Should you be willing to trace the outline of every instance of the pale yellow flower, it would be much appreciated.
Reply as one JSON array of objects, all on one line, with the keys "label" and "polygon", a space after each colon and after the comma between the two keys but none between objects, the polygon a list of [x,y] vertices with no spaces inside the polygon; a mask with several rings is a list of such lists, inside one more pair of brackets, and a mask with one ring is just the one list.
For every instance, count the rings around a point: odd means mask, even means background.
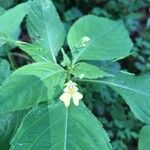
[{"label": "pale yellow flower", "polygon": [[82,94],[78,92],[77,84],[74,82],[72,82],[71,80],[65,84],[66,87],[64,89],[64,93],[60,96],[60,100],[64,102],[64,103],[67,108],[70,104],[70,103],[71,97],[73,101],[76,106],[80,105],[79,104],[79,99],[80,101],[83,97],[83,95]]}]

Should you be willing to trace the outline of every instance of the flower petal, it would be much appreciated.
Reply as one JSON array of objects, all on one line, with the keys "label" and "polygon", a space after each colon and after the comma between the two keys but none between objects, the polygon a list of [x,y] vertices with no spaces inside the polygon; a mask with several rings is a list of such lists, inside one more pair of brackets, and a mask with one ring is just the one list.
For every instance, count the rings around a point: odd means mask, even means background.
[{"label": "flower petal", "polygon": [[75,85],[74,87],[74,91],[77,92],[78,90],[78,89]]},{"label": "flower petal", "polygon": [[74,82],[70,80],[70,81],[65,84],[65,86],[71,86],[69,85],[73,86],[77,86],[78,85]]},{"label": "flower petal", "polygon": [[83,97],[83,95],[81,93],[77,92],[73,95],[73,101],[76,106],[80,105],[79,104],[79,99],[80,101]]},{"label": "flower petal", "polygon": [[60,100],[64,102],[64,103],[67,108],[70,104],[71,95],[67,93],[63,93],[60,97]]}]

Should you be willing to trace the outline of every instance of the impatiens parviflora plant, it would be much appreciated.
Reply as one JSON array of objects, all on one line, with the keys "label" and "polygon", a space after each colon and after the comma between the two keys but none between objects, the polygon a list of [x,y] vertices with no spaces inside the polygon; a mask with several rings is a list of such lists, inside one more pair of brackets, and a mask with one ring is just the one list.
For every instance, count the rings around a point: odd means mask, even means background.
[{"label": "impatiens parviflora plant", "polygon": [[[106,60],[110,62],[117,60],[129,55],[133,45],[130,39],[127,31],[122,21],[113,21],[106,18],[89,15],[83,17],[76,21],[71,27],[67,36],[67,41],[71,51],[72,58],[71,60],[62,48],[66,35],[63,25],[51,0],[33,0],[21,4],[5,12],[0,18],[0,31],[1,46],[5,44],[9,44],[17,46],[31,56],[35,62],[24,66],[16,70],[5,80],[0,88],[0,114],[22,110],[29,109],[29,111],[22,122],[11,142],[11,150],[25,150],[29,149],[44,150],[50,149],[61,150],[108,150],[112,149],[107,135],[101,124],[92,114],[83,103],[84,99],[84,95],[78,91],[78,85],[82,82],[87,82],[99,84],[104,84],[112,88],[122,96],[129,106],[131,110],[138,119],[150,125],[150,84],[149,75],[136,76],[132,74],[122,71],[115,73],[106,72],[101,66],[97,66],[89,63],[91,60],[98,61],[102,61]],[[27,29],[32,42],[33,43],[27,43],[13,39],[10,32],[8,32],[6,24],[8,22],[10,30],[19,25],[25,16]],[[57,56],[60,49],[64,58],[61,64],[58,64]],[[17,21],[16,21],[22,10],[21,7],[26,8],[23,16]],[[12,22],[10,14],[14,17]]]}]

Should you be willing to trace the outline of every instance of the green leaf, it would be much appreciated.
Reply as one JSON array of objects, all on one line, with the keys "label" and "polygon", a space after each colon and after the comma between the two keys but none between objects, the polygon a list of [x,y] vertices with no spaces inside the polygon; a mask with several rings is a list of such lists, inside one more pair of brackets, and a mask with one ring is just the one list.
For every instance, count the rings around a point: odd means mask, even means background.
[{"label": "green leaf", "polygon": [[13,8],[6,11],[5,12],[1,17],[0,15],[0,33],[2,33],[6,35],[13,35],[17,32],[20,25],[27,12],[27,3],[23,3],[21,4],[20,4]]},{"label": "green leaf", "polygon": [[17,130],[25,114],[25,112],[16,112],[12,113],[9,113],[4,115],[0,115],[0,126],[1,124],[0,131],[0,149],[3,150],[8,150],[10,147],[10,142],[12,138]]},{"label": "green leaf", "polygon": [[70,59],[66,53],[65,52],[63,48],[61,48],[61,50],[63,57],[63,62],[62,60],[61,65],[65,67],[65,66],[69,66],[71,63]]},{"label": "green leaf", "polygon": [[[15,47],[14,46],[14,45],[9,46],[11,45],[7,45],[9,44],[7,40],[6,39],[7,36],[3,34],[0,34],[0,56],[2,56],[6,57],[7,56],[7,52],[8,52]],[[18,39],[18,38],[20,34],[21,29],[19,27],[18,30],[12,35],[9,36],[12,37],[14,39]]]},{"label": "green leaf", "polygon": [[[73,58],[74,58],[73,63],[80,60],[107,60],[118,59],[123,57],[129,55],[130,51],[133,46],[133,45],[130,39],[127,31],[122,21],[113,21],[106,18],[98,17],[90,15],[88,15],[83,17],[77,21],[75,23],[71,28],[68,35],[68,43],[72,52]],[[92,27],[91,25],[92,22]]]},{"label": "green leaf", "polygon": [[45,58],[47,57],[47,53],[44,52],[41,47],[37,46],[38,45],[30,44],[25,42],[17,41],[10,39],[6,39],[6,41],[8,41],[10,43],[15,44],[13,45],[17,46],[22,50],[31,56],[35,61],[40,62],[50,62]]},{"label": "green leaf", "polygon": [[[0,17],[1,15],[0,20],[0,56],[5,56],[7,55],[7,51],[8,51],[12,48],[6,44],[5,45],[4,37],[8,36],[8,35],[13,38],[15,39],[19,39],[18,38],[20,34],[20,24],[23,19],[24,15],[25,17],[26,11],[26,3],[25,3],[23,4],[22,4],[17,7],[17,6],[7,11],[6,11],[0,7]],[[13,18],[17,16],[18,16],[18,12],[19,14],[19,17],[16,19]],[[11,22],[13,21],[10,19],[14,19],[15,21]],[[20,11],[21,11],[20,14],[19,11]],[[5,18],[6,17],[8,18]]]},{"label": "green leaf", "polygon": [[44,149],[67,150],[65,149],[72,150],[100,150],[98,149],[106,150],[110,150],[111,148],[108,137],[105,131],[102,126],[95,118],[87,109],[82,102],[77,108],[75,105],[70,105],[68,109],[61,103],[56,104],[42,108],[35,108],[26,116],[11,143],[11,150],[24,150],[28,149],[33,150]]},{"label": "green leaf", "polygon": [[10,67],[8,61],[1,59],[0,60],[0,86],[4,80],[10,75]]},{"label": "green leaf", "polygon": [[90,79],[94,79],[101,78],[108,76],[114,76],[110,74],[106,72],[105,72],[99,68],[93,65],[87,63],[81,62],[77,64],[76,64],[74,68],[73,69],[72,74],[76,77],[82,78],[82,77]]},{"label": "green leaf", "polygon": [[66,75],[63,69],[59,66],[52,63],[46,63],[38,62],[40,63],[36,63],[29,65],[27,65],[17,70],[8,78],[6,80],[2,85],[0,88],[0,113],[4,113],[12,111],[25,109],[36,106],[39,102],[49,101],[55,98],[59,95],[62,88],[64,84],[66,77]]},{"label": "green leaf", "polygon": [[63,44],[65,36],[65,31],[62,23],[61,22],[56,10],[51,0],[35,0],[29,2],[29,11],[27,19],[27,26],[30,36],[31,37],[33,42],[42,47],[43,51],[47,54],[47,59],[56,62],[56,58],[55,57]]},{"label": "green leaf", "polygon": [[125,73],[121,72],[123,73],[119,73],[114,77],[96,81],[91,81],[93,82],[102,83],[107,85],[112,88],[123,97],[129,106],[131,110],[138,119],[145,123],[150,124],[150,88],[150,83],[149,74],[147,74],[139,76],[132,75],[128,73]]},{"label": "green leaf", "polygon": [[46,60],[46,55],[48,54],[44,53],[44,52],[41,47],[40,47],[36,45],[20,41],[16,41],[10,37],[9,36],[1,35],[0,37],[3,38],[3,41],[8,44],[13,44],[11,45],[16,46],[18,47],[25,52],[31,56],[35,61],[39,62],[43,62],[47,61],[48,62],[47,58]]},{"label": "green leaf", "polygon": [[6,35],[11,37],[15,39],[17,39],[20,33],[20,25],[27,12],[26,6],[27,8],[27,3],[24,3],[20,4],[13,8],[3,12],[3,13],[0,17],[0,56],[6,56],[6,51],[10,49],[10,46],[9,49],[7,45],[3,45],[5,44],[4,37],[5,35],[6,37]]},{"label": "green leaf", "polygon": [[13,44],[17,46],[22,50],[31,56],[35,61],[40,62],[48,62],[47,58],[46,60],[47,55],[46,52],[45,54],[41,47],[37,46],[33,44],[31,44],[24,42],[18,41],[14,41]]},{"label": "green leaf", "polygon": [[150,148],[150,126],[149,125],[145,125],[147,126],[144,126],[140,132],[139,137],[138,150],[149,150]]}]

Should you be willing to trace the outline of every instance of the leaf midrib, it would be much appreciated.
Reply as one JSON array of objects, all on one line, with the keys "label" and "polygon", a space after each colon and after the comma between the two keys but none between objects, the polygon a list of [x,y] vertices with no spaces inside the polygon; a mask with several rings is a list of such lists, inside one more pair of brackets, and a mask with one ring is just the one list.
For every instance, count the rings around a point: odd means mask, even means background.
[{"label": "leaf midrib", "polygon": [[142,91],[136,90],[134,89],[129,87],[118,84],[112,83],[107,81],[99,80],[92,80],[92,81],[87,79],[86,81],[86,79],[82,79],[82,81],[91,82],[96,83],[100,83],[105,84],[109,86],[113,86],[127,90],[131,91],[135,93],[140,94],[144,96],[150,97],[150,94],[141,92]]},{"label": "leaf midrib", "polygon": [[113,86],[127,90],[131,91],[135,93],[139,94],[150,97],[150,94],[142,92],[143,91],[136,90],[132,88],[125,86],[123,86],[121,85],[108,82],[104,82],[108,85],[109,85]]},{"label": "leaf midrib", "polygon": [[50,32],[48,32],[49,30],[48,29],[48,25],[46,19],[45,12],[43,6],[42,0],[40,0],[41,5],[42,9],[42,13],[44,18],[42,19],[44,19],[44,23],[46,28],[46,34],[48,41],[48,43],[51,53],[54,63],[56,63],[56,60],[55,55],[53,51],[52,44],[51,46]]},{"label": "leaf midrib", "polygon": [[[67,134],[68,130],[68,120],[69,116],[68,115],[69,111],[67,107],[66,109],[65,116],[65,118],[63,118],[63,117],[59,119],[51,125],[49,126],[38,136],[37,137],[28,149],[29,150],[33,149],[32,148],[42,135],[50,128],[56,124],[64,119],[65,120],[65,128],[64,137],[65,135],[64,140],[64,146],[63,150],[67,150],[67,139],[69,142],[69,140],[71,141],[81,149],[77,143],[76,143],[71,139],[68,137],[67,136],[68,132]],[[44,118],[48,116],[50,112],[48,111],[47,113],[40,118],[30,126],[23,131],[19,136],[18,140],[14,143],[18,143],[24,133],[38,123]],[[83,127],[88,134],[92,141],[93,143],[94,141],[92,139],[92,137],[90,133],[82,123],[77,120],[77,119],[72,116],[70,116],[72,120],[76,121],[79,125]],[[50,148],[49,150],[53,149],[54,147],[55,146],[61,142],[63,140],[60,140],[60,141],[51,147]],[[57,108],[53,108],[53,110],[51,110],[51,114],[55,109]],[[16,147],[15,145],[14,149]],[[21,126],[20,127],[21,129]]]},{"label": "leaf midrib", "polygon": [[66,114],[65,121],[65,125],[64,138],[64,150],[68,149],[67,148],[67,140],[68,126],[68,108],[66,108]]}]

